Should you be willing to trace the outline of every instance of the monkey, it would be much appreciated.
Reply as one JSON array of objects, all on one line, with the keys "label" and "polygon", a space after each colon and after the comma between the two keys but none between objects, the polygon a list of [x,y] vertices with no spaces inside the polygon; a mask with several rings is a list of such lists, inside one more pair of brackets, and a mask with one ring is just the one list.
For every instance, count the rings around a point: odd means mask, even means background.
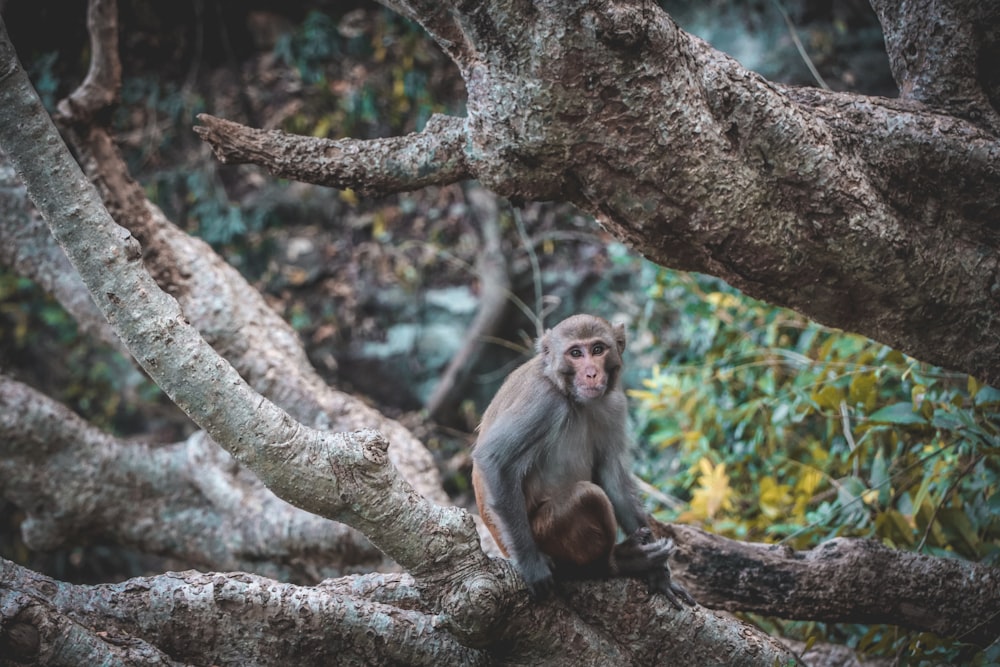
[{"label": "monkey", "polygon": [[[535,356],[512,372],[505,380],[482,417],[473,451],[472,481],[480,515],[505,557],[511,557],[533,600],[543,599],[554,589],[556,578],[601,578],[629,576],[644,579],[652,592],[662,592],[675,607],[696,603],[683,587],[671,581],[667,560],[673,550],[672,540],[654,539],[629,470],[626,397],[620,383],[626,339],[624,327],[592,315],[578,314],[564,320],[538,338]],[[626,538],[615,545],[619,526]]]}]

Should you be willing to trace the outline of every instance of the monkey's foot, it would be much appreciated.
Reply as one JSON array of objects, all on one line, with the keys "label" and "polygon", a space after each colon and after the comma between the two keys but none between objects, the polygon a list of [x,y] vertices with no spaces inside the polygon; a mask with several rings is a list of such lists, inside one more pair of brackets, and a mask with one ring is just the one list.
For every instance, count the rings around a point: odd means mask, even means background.
[{"label": "monkey's foot", "polygon": [[696,606],[697,603],[684,587],[672,581],[669,570],[665,566],[662,571],[657,573],[651,573],[647,578],[647,583],[650,594],[657,593],[661,593],[666,597],[677,610],[683,607],[682,602],[690,606]]}]

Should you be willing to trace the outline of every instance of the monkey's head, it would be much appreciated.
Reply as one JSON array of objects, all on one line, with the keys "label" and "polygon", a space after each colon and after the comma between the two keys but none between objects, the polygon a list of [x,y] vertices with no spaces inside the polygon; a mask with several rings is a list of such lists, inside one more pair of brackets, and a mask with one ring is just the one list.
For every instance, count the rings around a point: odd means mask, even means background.
[{"label": "monkey's head", "polygon": [[564,320],[548,331],[539,339],[537,346],[539,353],[542,357],[544,374],[563,394],[579,403],[584,403],[601,398],[616,387],[626,342],[624,326],[620,324],[613,326],[604,319],[589,315],[575,315]]}]

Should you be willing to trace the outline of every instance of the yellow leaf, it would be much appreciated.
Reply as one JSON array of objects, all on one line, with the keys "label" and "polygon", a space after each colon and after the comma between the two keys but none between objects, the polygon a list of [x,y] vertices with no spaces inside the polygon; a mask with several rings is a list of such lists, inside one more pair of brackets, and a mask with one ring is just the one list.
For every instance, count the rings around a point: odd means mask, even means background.
[{"label": "yellow leaf", "polygon": [[384,214],[378,211],[373,218],[373,223],[372,236],[377,240],[384,240],[387,232],[386,218]]},{"label": "yellow leaf", "polygon": [[774,519],[785,515],[785,508],[789,506],[792,502],[791,487],[785,484],[779,484],[772,476],[764,476],[760,482],[759,505],[762,513],[770,519]]},{"label": "yellow leaf", "polygon": [[626,392],[629,397],[644,402],[654,402],[657,398],[657,394],[651,391],[634,389],[631,389]]},{"label": "yellow leaf", "polygon": [[967,389],[969,396],[974,398],[978,392],[981,386],[975,378],[969,375],[967,382]]},{"label": "yellow leaf", "polygon": [[811,399],[818,404],[820,408],[833,411],[838,411],[841,402],[844,398],[843,391],[838,387],[831,385],[825,385],[821,390],[812,394]]},{"label": "yellow leaf", "polygon": [[739,305],[739,300],[734,295],[720,292],[713,292],[706,295],[706,301],[707,301],[718,309],[725,309],[735,307]]},{"label": "yellow leaf", "polygon": [[823,472],[819,469],[810,467],[803,469],[795,486],[796,492],[804,495],[811,496],[819,486],[823,479]]},{"label": "yellow leaf", "polygon": [[719,512],[725,510],[731,510],[733,506],[732,501],[733,491],[729,485],[729,478],[725,471],[725,463],[714,465],[705,456],[698,461],[698,467],[702,474],[699,480],[699,486],[692,492],[691,512],[696,518],[708,519],[713,517]]},{"label": "yellow leaf", "polygon": [[321,117],[312,131],[312,136],[318,138],[324,138],[328,136],[331,128],[331,122],[329,116]]},{"label": "yellow leaf", "polygon": [[877,383],[877,378],[875,372],[868,372],[854,375],[850,384],[848,396],[848,403],[853,406],[860,403],[864,405],[866,411],[870,411],[874,408],[877,398],[877,393],[875,390]]}]

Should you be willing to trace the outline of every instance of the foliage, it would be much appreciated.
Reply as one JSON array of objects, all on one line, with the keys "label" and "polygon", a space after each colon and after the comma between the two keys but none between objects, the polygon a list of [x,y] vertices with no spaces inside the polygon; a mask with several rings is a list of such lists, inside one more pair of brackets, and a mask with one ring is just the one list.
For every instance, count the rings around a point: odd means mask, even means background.
[{"label": "foliage", "polygon": [[[802,549],[834,536],[870,537],[891,546],[1000,564],[1000,392],[969,377],[925,365],[870,340],[824,327],[797,314],[750,299],[717,279],[663,270],[651,290],[654,300],[672,304],[672,320],[661,336],[663,360],[631,395],[637,400],[644,435],[654,456],[646,463],[648,475],[690,501],[680,510],[663,512],[663,518],[703,524],[708,530],[740,539],[786,543]],[[934,641],[879,629],[861,628],[852,634],[858,647],[892,652],[905,646],[910,654],[939,659]]]},{"label": "foliage", "polygon": [[54,113],[56,106],[56,97],[58,93],[60,82],[58,75],[55,70],[58,57],[58,52],[46,52],[27,64],[27,72],[46,109]]},{"label": "foliage", "polygon": [[433,102],[436,97],[429,82],[445,66],[441,54],[431,49],[419,25],[386,10],[370,16],[360,9],[342,16],[339,23],[325,13],[311,11],[296,32],[282,37],[274,48],[280,62],[295,67],[307,89],[306,94],[315,104],[289,119],[284,126],[291,132],[321,137],[365,137],[391,133],[409,132],[421,129],[432,113],[444,111],[444,105]]},{"label": "foliage", "polygon": [[74,319],[55,301],[30,280],[0,270],[0,371],[33,386],[65,404],[95,425],[117,434],[128,434],[150,430],[151,413],[169,413],[175,421],[177,410],[154,384],[134,367],[130,360],[104,345],[95,344],[86,336],[81,335]]}]

